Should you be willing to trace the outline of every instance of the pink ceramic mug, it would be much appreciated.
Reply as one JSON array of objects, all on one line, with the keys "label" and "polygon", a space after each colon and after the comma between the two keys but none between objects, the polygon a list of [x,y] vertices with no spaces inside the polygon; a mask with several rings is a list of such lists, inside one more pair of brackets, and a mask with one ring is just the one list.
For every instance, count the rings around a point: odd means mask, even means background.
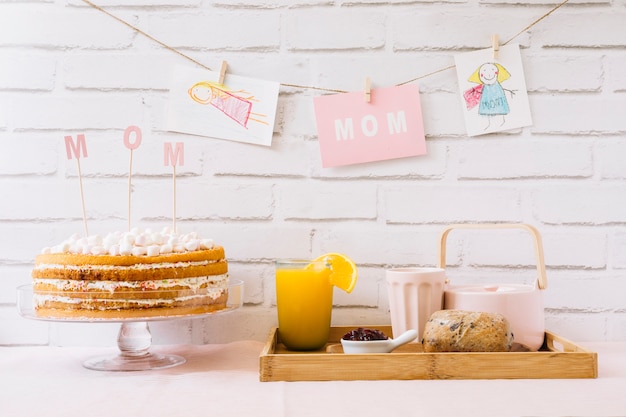
[{"label": "pink ceramic mug", "polygon": [[445,270],[441,268],[395,268],[386,271],[386,278],[390,309],[393,337],[397,337],[408,330],[413,329],[417,331],[417,341],[421,341],[422,335],[427,321],[434,312],[442,309],[444,288],[446,279]]}]

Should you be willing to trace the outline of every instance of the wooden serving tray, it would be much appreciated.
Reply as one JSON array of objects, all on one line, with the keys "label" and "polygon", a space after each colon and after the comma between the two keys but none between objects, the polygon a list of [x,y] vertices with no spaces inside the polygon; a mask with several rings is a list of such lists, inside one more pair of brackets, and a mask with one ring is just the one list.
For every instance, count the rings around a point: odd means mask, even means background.
[{"label": "wooden serving tray", "polygon": [[443,353],[424,353],[420,343],[412,343],[402,346],[391,353],[373,354],[344,354],[340,344],[340,339],[345,333],[358,327],[365,327],[379,329],[388,335],[392,334],[391,326],[340,326],[331,328],[328,344],[320,350],[307,352],[296,352],[287,350],[281,342],[278,328],[273,328],[260,355],[260,381],[319,381],[342,380],[415,380],[438,379],[552,379],[597,378],[597,353],[589,351],[566,339],[546,331],[543,347],[538,352],[524,351],[501,352]]}]

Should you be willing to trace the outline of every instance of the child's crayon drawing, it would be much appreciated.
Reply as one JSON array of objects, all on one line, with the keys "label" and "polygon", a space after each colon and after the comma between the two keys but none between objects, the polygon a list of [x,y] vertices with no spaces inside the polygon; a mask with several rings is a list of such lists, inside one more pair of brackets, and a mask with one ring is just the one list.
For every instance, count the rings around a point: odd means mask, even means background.
[{"label": "child's crayon drawing", "polygon": [[472,136],[531,125],[530,112],[518,45],[500,47],[498,61],[493,60],[493,51],[488,49],[465,54],[455,57],[457,64],[457,71],[462,98],[464,102],[464,112],[468,134]]},{"label": "child's crayon drawing", "polygon": [[271,145],[279,88],[279,83],[259,80],[228,74],[223,85],[217,81],[218,74],[210,71],[176,67],[170,90],[170,98],[167,124],[168,130],[184,133],[269,146]]},{"label": "child's crayon drawing", "polygon": [[259,101],[254,96],[243,90],[235,91],[231,91],[224,85],[215,82],[207,81],[199,81],[192,86],[188,92],[191,99],[198,103],[211,105],[243,127],[247,127],[249,121],[268,124],[261,119],[266,116],[252,111],[254,103]]}]

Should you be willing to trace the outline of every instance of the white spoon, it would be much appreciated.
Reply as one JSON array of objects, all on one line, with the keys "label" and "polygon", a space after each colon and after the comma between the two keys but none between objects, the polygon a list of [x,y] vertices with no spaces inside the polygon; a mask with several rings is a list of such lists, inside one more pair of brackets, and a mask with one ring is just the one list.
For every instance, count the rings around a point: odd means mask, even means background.
[{"label": "white spoon", "polygon": [[406,331],[395,339],[377,340],[361,341],[340,339],[345,354],[381,353],[388,353],[400,346],[414,340],[418,335],[417,330],[412,329]]}]

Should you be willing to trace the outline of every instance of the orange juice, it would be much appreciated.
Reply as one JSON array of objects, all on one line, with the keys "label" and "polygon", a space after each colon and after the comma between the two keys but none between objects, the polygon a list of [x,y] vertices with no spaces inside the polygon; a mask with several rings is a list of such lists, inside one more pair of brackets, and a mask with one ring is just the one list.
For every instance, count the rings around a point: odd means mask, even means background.
[{"label": "orange juice", "polygon": [[330,328],[332,308],[333,286],[330,282],[330,270],[324,262],[304,261],[276,261],[276,291],[279,329],[280,339],[289,350],[315,350],[323,347],[328,340]]}]

